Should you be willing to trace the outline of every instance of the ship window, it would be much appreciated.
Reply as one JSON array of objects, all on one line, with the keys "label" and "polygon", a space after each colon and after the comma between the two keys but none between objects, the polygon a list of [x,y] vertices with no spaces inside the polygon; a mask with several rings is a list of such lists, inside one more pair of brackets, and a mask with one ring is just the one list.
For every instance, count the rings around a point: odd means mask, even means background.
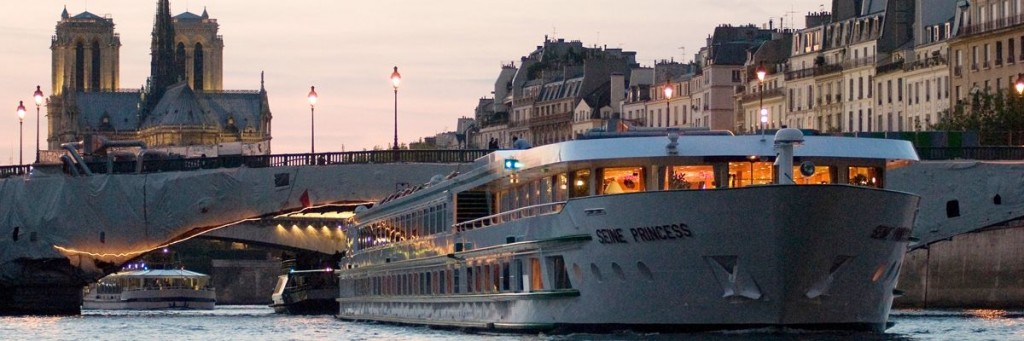
[{"label": "ship window", "polygon": [[638,192],[643,192],[645,187],[644,170],[642,167],[619,167],[617,168],[605,168],[602,172],[602,181],[601,194],[614,194]]},{"label": "ship window", "polygon": [[431,291],[430,281],[431,277],[429,272],[425,272],[420,274],[420,290],[419,294],[423,295],[425,294],[429,294]]},{"label": "ship window", "polygon": [[476,268],[474,288],[477,292],[482,292],[486,291],[486,286],[485,279],[487,279],[487,273],[483,271],[481,266],[477,264]]},{"label": "ship window", "polygon": [[570,279],[566,267],[563,256],[554,256],[552,257],[548,257],[549,267],[551,269],[553,289],[568,289],[572,288]]},{"label": "ship window", "polygon": [[510,274],[509,263],[505,262],[502,266],[501,281],[501,291],[510,291]]},{"label": "ship window", "polygon": [[570,197],[582,197],[590,195],[590,175],[591,171],[588,169],[582,169],[574,172],[570,184],[572,186],[572,190],[570,193]]},{"label": "ship window", "polygon": [[794,180],[795,184],[826,184],[833,183],[832,176],[831,167],[827,166],[814,166],[814,173],[810,176],[805,176],[801,173],[800,166],[796,165],[793,170]]},{"label": "ship window", "polygon": [[491,283],[490,285],[491,291],[496,292],[500,291],[501,275],[500,277],[501,271],[500,273],[501,265],[499,264],[495,264],[492,266],[491,279]]},{"label": "ship window", "polygon": [[749,161],[747,162],[729,162],[729,187],[732,188],[749,186],[753,184],[768,184],[772,183],[773,164],[770,162]]},{"label": "ship window", "polygon": [[861,186],[865,186],[881,188],[882,184],[881,172],[879,168],[875,167],[849,167],[848,176],[849,174],[849,184]]},{"label": "ship window", "polygon": [[542,270],[540,260],[536,258],[530,258],[530,291],[534,291],[543,290],[544,288],[542,277]]},{"label": "ship window", "polygon": [[492,291],[492,285],[495,283],[491,281],[492,268],[489,264],[483,266],[483,271],[481,272],[482,282],[483,284],[481,288],[484,292]]},{"label": "ship window", "polygon": [[474,281],[474,270],[472,266],[470,266],[466,268],[466,280],[467,284],[466,286],[467,290],[465,290],[469,293],[475,292],[474,291],[474,285],[473,287]]},{"label": "ship window", "polygon": [[552,177],[545,177],[540,180],[540,186],[538,189],[539,192],[538,195],[541,204],[552,202],[553,189],[552,188]]},{"label": "ship window", "polygon": [[523,265],[523,261],[520,259],[516,259],[514,262],[514,266],[515,280],[510,283],[514,286],[512,291],[519,292],[523,291],[524,287],[526,283],[523,279],[523,271],[524,273]]},{"label": "ship window", "polygon": [[553,188],[554,194],[554,201],[563,201],[567,200],[568,196],[568,185],[569,181],[568,174],[564,173],[561,173],[556,176],[556,181],[557,187]]},{"label": "ship window", "polygon": [[440,276],[438,276],[439,286],[438,284],[438,289],[440,294],[447,294],[449,289],[448,288],[448,281],[446,281],[449,275],[447,270],[443,270],[441,271],[440,272]]},{"label": "ship window", "polygon": [[684,189],[712,189],[716,187],[714,180],[714,170],[712,165],[695,165],[693,166],[671,166],[666,174],[665,189],[669,190]]},{"label": "ship window", "polygon": [[460,268],[456,267],[456,268],[450,270],[452,276],[449,281],[452,288],[451,293],[456,294],[460,292],[460,275],[459,277]]}]

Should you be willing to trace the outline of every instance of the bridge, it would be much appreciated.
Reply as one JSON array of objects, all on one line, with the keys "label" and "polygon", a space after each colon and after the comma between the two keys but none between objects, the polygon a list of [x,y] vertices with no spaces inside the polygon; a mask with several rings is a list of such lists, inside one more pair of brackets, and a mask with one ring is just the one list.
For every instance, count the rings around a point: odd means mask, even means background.
[{"label": "bridge", "polygon": [[17,166],[0,168],[0,225],[0,313],[26,309],[50,308],[45,313],[77,313],[81,287],[117,269],[123,264],[148,252],[229,226],[238,227],[215,237],[276,245],[280,247],[330,253],[340,251],[345,241],[336,227],[310,224],[329,207],[344,208],[373,201],[404,187],[425,183],[435,176],[452,174],[490,151],[483,150],[391,150],[383,151],[255,156],[224,156],[215,158],[111,160],[91,162],[85,159],[54,165]]}]

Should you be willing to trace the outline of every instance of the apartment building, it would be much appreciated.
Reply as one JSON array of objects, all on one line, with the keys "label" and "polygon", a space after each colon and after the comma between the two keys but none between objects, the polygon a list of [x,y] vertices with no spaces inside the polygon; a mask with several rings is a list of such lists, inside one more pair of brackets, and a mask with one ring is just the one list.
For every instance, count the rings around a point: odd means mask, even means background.
[{"label": "apartment building", "polygon": [[967,102],[972,93],[990,93],[1007,92],[1011,89],[1019,74],[1024,72],[1024,3],[1020,0],[974,0],[958,2],[954,24],[955,37],[949,41],[949,49],[952,56],[952,75],[950,81],[952,95],[949,100],[951,106],[960,101]]}]

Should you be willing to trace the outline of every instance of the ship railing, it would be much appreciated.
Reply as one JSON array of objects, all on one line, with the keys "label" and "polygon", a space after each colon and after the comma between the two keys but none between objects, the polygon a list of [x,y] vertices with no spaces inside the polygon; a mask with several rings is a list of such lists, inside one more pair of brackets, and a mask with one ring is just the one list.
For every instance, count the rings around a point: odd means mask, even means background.
[{"label": "ship railing", "polygon": [[459,223],[453,226],[453,230],[458,232],[487,227],[499,224],[537,216],[560,213],[565,204],[565,200],[559,202],[555,202],[524,207],[517,209],[487,216]]},{"label": "ship railing", "polygon": [[178,290],[183,289],[187,290],[204,291],[215,291],[215,288],[211,286],[204,286],[197,288],[193,286],[147,286],[143,287],[139,287],[127,288],[123,291],[133,292],[131,291],[146,291],[169,290]]}]

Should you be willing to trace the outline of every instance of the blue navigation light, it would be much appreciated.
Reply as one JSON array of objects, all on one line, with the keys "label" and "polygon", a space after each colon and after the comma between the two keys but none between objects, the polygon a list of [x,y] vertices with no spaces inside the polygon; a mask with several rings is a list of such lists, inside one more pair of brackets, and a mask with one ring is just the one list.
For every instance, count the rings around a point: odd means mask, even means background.
[{"label": "blue navigation light", "polygon": [[504,160],[504,168],[506,169],[513,170],[522,168],[522,164],[516,159],[509,158]]}]

